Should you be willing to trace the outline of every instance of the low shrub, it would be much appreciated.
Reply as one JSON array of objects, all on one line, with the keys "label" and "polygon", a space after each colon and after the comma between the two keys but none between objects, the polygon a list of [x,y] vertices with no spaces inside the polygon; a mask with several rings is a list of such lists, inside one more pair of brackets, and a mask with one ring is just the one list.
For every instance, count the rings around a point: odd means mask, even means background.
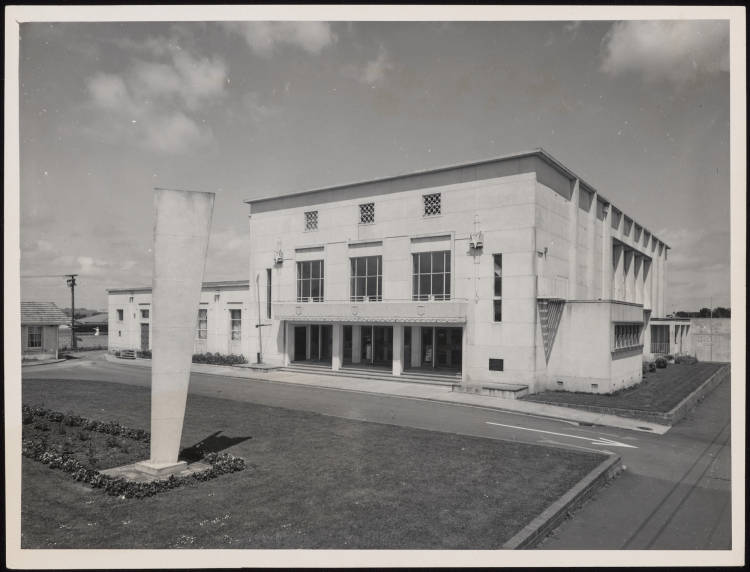
[{"label": "low shrub", "polygon": [[668,360],[663,357],[659,357],[655,360],[655,364],[657,368],[666,368],[668,364]]},{"label": "low shrub", "polygon": [[675,357],[675,364],[695,365],[698,361],[696,357],[689,355],[679,355]]},{"label": "low shrub", "polygon": [[667,361],[671,363],[675,362],[674,361],[674,356],[670,354],[669,354],[665,356],[664,356]]},{"label": "low shrub", "polygon": [[229,354],[225,355],[218,353],[209,353],[202,354],[194,354],[191,362],[196,363],[216,365],[234,365],[247,363],[247,359],[242,355]]},{"label": "low shrub", "polygon": [[206,481],[224,474],[245,470],[246,466],[245,460],[227,453],[206,453],[200,461],[210,466],[208,469],[185,476],[171,476],[167,479],[145,483],[133,482],[103,474],[96,469],[98,462],[89,436],[85,434],[85,430],[96,431],[108,434],[107,445],[120,447],[127,451],[127,445],[118,441],[116,435],[134,440],[150,441],[150,434],[144,430],[127,428],[115,422],[102,422],[88,419],[70,414],[66,415],[43,408],[33,408],[23,404],[22,409],[24,419],[40,418],[37,424],[43,423],[49,431],[48,420],[52,418],[60,418],[66,425],[70,422],[78,423],[82,428],[78,433],[78,439],[89,442],[86,456],[88,467],[72,456],[73,443],[67,438],[64,444],[62,454],[49,445],[46,437],[22,440],[22,455],[68,473],[77,481],[85,483],[96,488],[103,488],[108,495],[130,498],[145,498],[170,489],[196,482]]},{"label": "low shrub", "polygon": [[137,357],[145,359],[152,359],[152,354],[151,350],[141,350],[136,352]]}]

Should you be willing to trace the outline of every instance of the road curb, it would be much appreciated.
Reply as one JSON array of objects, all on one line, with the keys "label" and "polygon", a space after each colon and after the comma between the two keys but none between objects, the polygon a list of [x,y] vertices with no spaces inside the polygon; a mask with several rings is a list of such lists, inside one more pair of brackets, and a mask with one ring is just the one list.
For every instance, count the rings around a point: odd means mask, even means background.
[{"label": "road curb", "polygon": [[608,481],[616,476],[622,470],[621,457],[615,455],[611,455],[601,463],[562,496],[503,545],[502,549],[529,549],[533,547],[559,525],[567,515],[595,493],[594,492]]},{"label": "road curb", "polygon": [[[354,388],[324,385],[318,385],[292,380],[269,379],[265,377],[251,377],[244,372],[220,371],[207,371],[193,366],[222,367],[231,368],[235,366],[212,366],[205,364],[192,364],[191,372],[218,376],[226,378],[267,383],[291,385],[312,388],[318,387],[330,390],[352,392],[376,396],[382,396],[431,402],[446,405],[451,405],[475,408],[491,411],[500,411],[520,415],[528,415],[552,420],[602,426],[609,426],[632,430],[639,430],[633,424],[609,424],[598,418],[589,421],[577,419],[560,413],[556,414],[542,411],[524,411],[506,405],[501,398],[488,398],[499,400],[485,403],[472,403],[419,395],[406,395],[395,393],[386,393],[369,390],[365,388]],[[106,361],[127,366],[150,367],[150,360],[145,360],[138,358],[134,360],[123,360],[108,353],[105,357]],[[638,422],[635,418],[612,415],[612,417],[618,417],[620,421]],[[564,407],[564,409],[581,412],[581,408]],[[539,402],[528,402],[547,405]],[[591,413],[602,413],[589,411]]]},{"label": "road curb", "polygon": [[670,425],[673,425],[685,417],[695,406],[721,383],[727,378],[731,379],[731,366],[728,364],[719,369],[702,384],[671,410],[663,415]]},{"label": "road curb", "polygon": [[589,405],[584,405],[538,400],[528,401],[541,404],[563,407],[576,410],[609,415],[640,421],[649,422],[670,427],[683,419],[692,408],[730,375],[730,364],[725,364],[716,371],[672,409],[666,412],[661,412],[632,409],[627,409]]},{"label": "road curb", "polygon": [[36,362],[32,362],[22,363],[22,368],[54,364],[66,361],[66,358],[58,358],[60,359],[48,360],[39,360]]}]

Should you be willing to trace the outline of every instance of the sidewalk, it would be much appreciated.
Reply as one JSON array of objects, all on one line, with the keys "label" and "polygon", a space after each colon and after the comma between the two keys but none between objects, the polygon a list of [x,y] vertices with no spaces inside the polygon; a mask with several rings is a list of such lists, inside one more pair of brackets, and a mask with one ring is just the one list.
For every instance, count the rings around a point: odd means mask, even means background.
[{"label": "sidewalk", "polygon": [[[246,368],[200,364],[192,364],[191,372],[265,382],[286,383],[339,390],[458,404],[466,406],[506,411],[529,415],[570,421],[587,425],[596,425],[662,434],[670,430],[669,426],[623,417],[533,402],[455,392],[450,387],[398,381],[370,380],[350,377],[318,375],[287,371],[259,371]],[[124,360],[108,354],[104,358],[110,362],[141,367],[150,367],[151,361],[146,359]]]}]

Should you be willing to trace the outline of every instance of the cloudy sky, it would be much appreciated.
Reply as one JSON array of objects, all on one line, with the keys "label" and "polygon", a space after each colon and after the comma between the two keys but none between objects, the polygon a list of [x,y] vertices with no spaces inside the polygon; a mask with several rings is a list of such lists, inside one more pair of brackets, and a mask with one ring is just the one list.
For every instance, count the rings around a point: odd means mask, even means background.
[{"label": "cloudy sky", "polygon": [[[206,279],[247,279],[247,199],[466,162],[538,147],[546,149],[671,246],[667,311],[729,304],[729,26],[725,21],[635,22],[377,22],[75,23],[26,23],[20,29],[21,276],[78,273],[77,305],[106,309],[106,288],[151,283],[152,189],[156,186],[217,192]],[[50,300],[67,307],[70,295],[63,279],[21,278],[21,299]]]}]

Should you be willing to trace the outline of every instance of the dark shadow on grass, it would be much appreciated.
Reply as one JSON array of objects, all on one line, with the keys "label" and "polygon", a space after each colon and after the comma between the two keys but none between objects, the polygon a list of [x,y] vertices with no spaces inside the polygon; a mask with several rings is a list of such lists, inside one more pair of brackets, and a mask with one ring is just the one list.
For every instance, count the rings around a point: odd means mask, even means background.
[{"label": "dark shadow on grass", "polygon": [[224,435],[220,435],[223,431],[217,431],[191,446],[183,449],[179,455],[179,459],[190,463],[198,461],[207,453],[217,453],[243,442],[252,438],[251,436],[243,437],[229,437]]}]

